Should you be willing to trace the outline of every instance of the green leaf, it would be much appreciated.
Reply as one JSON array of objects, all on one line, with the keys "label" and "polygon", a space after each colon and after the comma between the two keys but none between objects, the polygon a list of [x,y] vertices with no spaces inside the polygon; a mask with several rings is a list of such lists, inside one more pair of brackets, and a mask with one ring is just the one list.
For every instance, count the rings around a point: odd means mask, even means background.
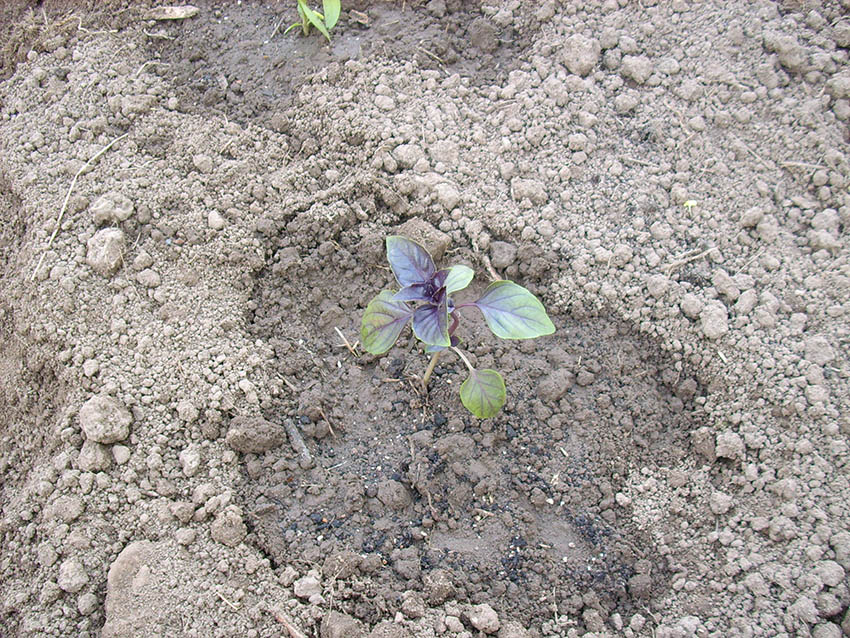
[{"label": "green leaf", "polygon": [[402,301],[392,301],[393,293],[385,290],[379,293],[368,305],[362,318],[360,340],[365,350],[375,355],[382,354],[390,349],[398,338],[401,331],[413,315],[413,310]]},{"label": "green leaf", "polygon": [[307,18],[306,14],[304,10],[309,9],[306,4],[306,0],[298,0],[296,5],[301,21],[297,26],[301,26],[304,36],[309,35],[309,31],[310,23]]},{"label": "green leaf", "polygon": [[447,294],[462,290],[468,286],[474,276],[474,271],[469,267],[462,265],[455,265],[450,268],[445,284]]},{"label": "green leaf", "polygon": [[478,418],[490,418],[496,415],[503,406],[506,399],[506,391],[503,378],[497,371],[490,369],[478,370],[472,369],[469,376],[462,384],[460,388],[460,395],[463,405]]},{"label": "green leaf", "polygon": [[555,327],[548,316],[541,302],[525,288],[509,281],[502,280],[491,283],[480,298],[474,303],[482,312],[489,328],[498,337],[505,339],[528,339],[550,334],[555,331]]},{"label": "green leaf", "polygon": [[332,29],[336,24],[339,18],[341,9],[340,4],[340,0],[323,0],[323,8],[325,16],[325,24],[328,30]]},{"label": "green leaf", "polygon": [[330,41],[330,35],[321,18],[316,12],[309,8],[304,0],[298,0],[298,5],[300,10],[310,23],[314,26],[325,36],[328,41]]}]

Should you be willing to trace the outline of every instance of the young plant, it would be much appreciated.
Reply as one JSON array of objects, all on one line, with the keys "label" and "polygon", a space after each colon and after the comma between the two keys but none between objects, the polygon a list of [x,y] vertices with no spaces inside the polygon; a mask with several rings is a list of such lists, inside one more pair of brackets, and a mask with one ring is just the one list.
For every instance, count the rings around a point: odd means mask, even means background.
[{"label": "young plant", "polygon": [[394,345],[404,327],[411,321],[414,335],[425,344],[425,351],[433,355],[422,380],[425,389],[439,356],[446,349],[452,349],[469,369],[469,375],[460,388],[461,401],[470,412],[480,418],[492,418],[504,405],[506,397],[505,383],[501,375],[494,369],[476,370],[458,347],[459,340],[454,334],[459,324],[459,312],[470,307],[480,310],[490,330],[498,337],[505,339],[528,339],[554,333],[555,328],[540,301],[526,289],[511,281],[501,280],[492,282],[476,301],[456,304],[451,295],[466,288],[475,275],[468,266],[458,265],[438,271],[432,258],[423,246],[402,236],[389,236],[386,240],[387,259],[401,289],[395,293],[388,290],[381,291],[368,305],[362,319],[360,340],[365,350],[376,355],[385,353]]},{"label": "young plant", "polygon": [[312,25],[325,36],[328,41],[330,41],[330,31],[336,24],[339,18],[341,9],[340,0],[323,0],[323,14],[310,8],[305,0],[297,0],[296,5],[301,21],[291,25],[285,30],[284,34],[297,27],[301,27],[304,36],[309,35],[310,26]]}]

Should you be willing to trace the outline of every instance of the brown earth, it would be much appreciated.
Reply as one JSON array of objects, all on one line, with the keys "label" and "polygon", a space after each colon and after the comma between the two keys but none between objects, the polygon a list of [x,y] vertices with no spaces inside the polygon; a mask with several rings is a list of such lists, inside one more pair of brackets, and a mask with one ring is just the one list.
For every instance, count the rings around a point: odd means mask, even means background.
[{"label": "brown earth", "polygon": [[[0,535],[0,636],[534,636],[850,636],[850,524],[848,355],[850,174],[846,151],[850,113],[850,24],[845,3],[538,2],[346,2],[332,41],[283,30],[295,19],[294,2],[197,3],[198,15],[174,22],[150,19],[150,3],[8,2],[0,10],[3,37],[0,102]],[[493,276],[513,279],[541,297],[557,328],[555,335],[525,342],[499,342],[476,316],[466,317],[458,333],[473,364],[503,372],[508,404],[496,418],[480,421],[464,410],[456,394],[465,368],[453,355],[441,358],[426,394],[420,385],[429,358],[408,331],[384,357],[365,355],[357,344],[361,313],[377,291],[394,286],[383,252],[384,237],[397,232],[421,239],[444,266],[463,262],[477,278],[458,298],[472,298]]]}]

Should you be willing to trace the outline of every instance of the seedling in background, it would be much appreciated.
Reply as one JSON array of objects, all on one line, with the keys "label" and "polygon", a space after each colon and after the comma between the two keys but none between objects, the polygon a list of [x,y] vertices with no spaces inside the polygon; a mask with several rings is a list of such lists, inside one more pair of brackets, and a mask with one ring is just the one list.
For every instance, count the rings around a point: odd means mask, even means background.
[{"label": "seedling in background", "polygon": [[297,0],[297,9],[301,21],[291,25],[285,30],[284,34],[297,27],[301,27],[303,34],[308,36],[311,25],[319,31],[330,41],[330,31],[336,24],[339,18],[341,9],[340,0],[323,0],[323,14],[310,8],[305,0]]},{"label": "seedling in background", "polygon": [[462,264],[438,271],[432,258],[423,246],[402,236],[390,236],[386,239],[387,259],[401,289],[394,293],[388,290],[381,291],[368,305],[362,319],[360,340],[365,350],[376,355],[385,353],[394,345],[404,327],[411,321],[414,335],[425,344],[425,351],[433,355],[422,380],[425,389],[439,357],[444,350],[452,349],[469,369],[469,375],[460,388],[461,401],[470,412],[480,418],[490,418],[497,414],[505,403],[506,393],[504,379],[495,369],[475,369],[458,347],[459,341],[454,335],[459,323],[459,311],[474,307],[481,311],[490,330],[498,337],[504,339],[528,339],[551,334],[556,330],[541,302],[526,289],[511,281],[501,280],[492,282],[477,301],[456,304],[450,295],[466,288],[474,276],[473,270]]}]

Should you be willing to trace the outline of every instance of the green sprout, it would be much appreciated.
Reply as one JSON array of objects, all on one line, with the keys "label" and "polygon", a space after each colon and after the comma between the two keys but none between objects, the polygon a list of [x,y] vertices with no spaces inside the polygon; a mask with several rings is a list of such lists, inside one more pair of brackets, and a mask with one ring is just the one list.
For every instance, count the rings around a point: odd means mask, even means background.
[{"label": "green sprout", "polygon": [[336,24],[339,18],[341,9],[340,0],[323,0],[323,13],[310,8],[305,0],[297,0],[297,10],[301,20],[291,25],[285,30],[284,34],[297,27],[301,27],[304,36],[309,35],[311,25],[323,34],[330,43],[330,31]]},{"label": "green sprout", "polygon": [[[508,280],[493,281],[477,300],[456,304],[450,295],[467,287],[474,275],[473,270],[462,264],[438,271],[432,258],[423,246],[402,236],[391,236],[386,239],[387,259],[401,289],[396,292],[382,290],[368,305],[361,322],[361,342],[365,350],[376,355],[385,353],[394,345],[404,327],[411,321],[414,336],[425,344],[425,350],[432,358],[421,381],[425,390],[440,353],[451,348],[469,369],[469,375],[460,388],[460,397],[464,406],[478,418],[491,418],[499,412],[506,400],[506,388],[502,376],[493,369],[477,370],[458,347],[460,341],[454,334],[459,324],[460,311],[475,307],[481,312],[487,325],[495,336],[504,339],[528,339],[551,334],[556,330],[542,304],[530,291]],[[415,307],[408,302],[418,303]]]}]

